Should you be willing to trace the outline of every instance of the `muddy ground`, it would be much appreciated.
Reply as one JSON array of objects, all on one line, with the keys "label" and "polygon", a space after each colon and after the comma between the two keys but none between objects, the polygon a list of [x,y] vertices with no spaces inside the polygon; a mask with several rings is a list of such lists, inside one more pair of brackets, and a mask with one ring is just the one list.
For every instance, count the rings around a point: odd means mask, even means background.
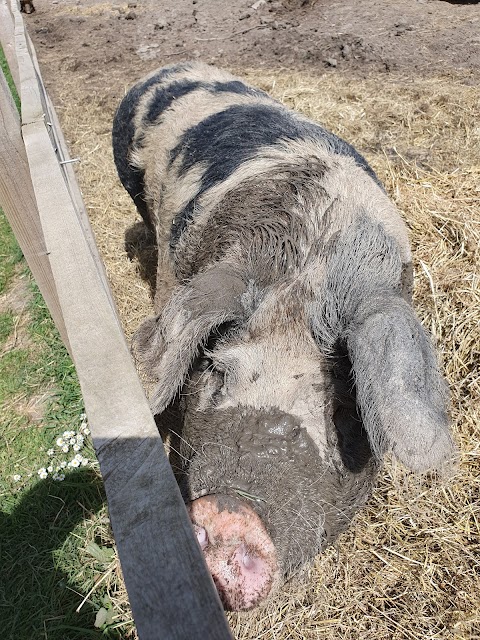
[{"label": "muddy ground", "polygon": [[111,157],[110,128],[115,108],[129,85],[156,66],[193,58],[225,66],[340,134],[366,155],[404,215],[412,235],[416,270],[415,300],[422,319],[435,336],[452,390],[452,421],[461,452],[460,472],[451,485],[410,493],[410,478],[396,474],[389,465],[368,509],[358,517],[337,545],[318,559],[304,588],[288,588],[280,601],[255,617],[231,619],[236,638],[385,640],[479,640],[480,621],[478,519],[480,445],[476,429],[480,418],[478,361],[479,249],[479,166],[480,4],[433,0],[316,0],[238,0],[234,3],[211,0],[140,0],[129,2],[94,2],[90,0],[35,0],[35,13],[24,16],[37,51],[45,83],[53,99],[74,157],[79,157],[78,177],[128,336],[151,311],[149,290],[124,252],[124,232],[137,218],[130,200],[117,181]]},{"label": "muddy ground", "polygon": [[461,71],[467,83],[480,77],[480,8],[477,3],[465,3],[434,0],[345,0],[333,2],[326,0],[239,0],[232,2],[217,0],[139,0],[132,2],[95,2],[91,0],[35,0],[36,11],[28,20],[48,85],[54,90],[73,74],[82,82],[85,91],[118,92],[120,85],[129,84],[155,65],[192,58],[232,67],[254,67],[344,71],[388,73],[394,71],[415,75]]}]

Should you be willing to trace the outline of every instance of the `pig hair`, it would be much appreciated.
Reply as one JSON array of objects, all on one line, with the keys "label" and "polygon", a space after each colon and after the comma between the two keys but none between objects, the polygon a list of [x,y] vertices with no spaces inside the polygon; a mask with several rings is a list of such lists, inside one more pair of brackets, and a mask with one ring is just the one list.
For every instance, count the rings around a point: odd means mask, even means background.
[{"label": "pig hair", "polygon": [[319,202],[318,189],[313,186],[306,195],[307,183],[319,184],[324,166],[318,166],[302,173],[294,164],[255,178],[247,179],[235,185],[211,211],[200,213],[184,232],[175,250],[176,268],[179,276],[189,272],[194,265],[201,264],[213,259],[222,259],[227,256],[242,267],[246,277],[254,279],[259,288],[278,282],[300,271],[305,259],[303,249],[312,233],[312,224],[302,208],[303,202],[298,202],[301,197],[309,203]]},{"label": "pig hair", "polygon": [[414,471],[422,471],[432,468],[440,468],[452,456],[452,444],[448,428],[448,392],[440,373],[432,345],[413,310],[402,296],[402,264],[397,244],[385,231],[381,224],[375,223],[362,216],[342,235],[337,237],[326,260],[326,277],[316,294],[316,300],[313,305],[312,328],[321,349],[327,354],[346,352],[351,362],[359,409],[374,453],[380,459],[387,450],[392,450],[399,460]]}]

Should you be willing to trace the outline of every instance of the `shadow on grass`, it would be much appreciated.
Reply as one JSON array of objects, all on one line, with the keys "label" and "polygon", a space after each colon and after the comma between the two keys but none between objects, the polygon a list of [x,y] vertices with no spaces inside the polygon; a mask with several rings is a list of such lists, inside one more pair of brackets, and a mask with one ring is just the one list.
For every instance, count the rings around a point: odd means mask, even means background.
[{"label": "shadow on grass", "polygon": [[98,512],[105,502],[102,483],[91,470],[81,469],[69,473],[63,482],[48,480],[38,483],[30,490],[20,497],[9,513],[0,513],[0,632],[3,638],[10,640],[75,640],[105,637],[100,630],[94,630],[95,609],[88,601],[77,614],[77,608],[86,592],[81,583],[82,567],[78,567],[79,582],[74,582],[61,570],[62,562],[75,563],[76,549],[84,547],[76,537],[69,535],[81,522]]}]

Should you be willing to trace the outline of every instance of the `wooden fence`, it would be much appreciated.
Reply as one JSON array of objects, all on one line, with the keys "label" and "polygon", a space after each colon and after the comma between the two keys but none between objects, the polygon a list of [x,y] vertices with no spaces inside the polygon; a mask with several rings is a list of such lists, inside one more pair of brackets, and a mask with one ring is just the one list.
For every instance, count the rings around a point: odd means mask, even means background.
[{"label": "wooden fence", "polygon": [[218,640],[232,637],[217,594],[190,525],[186,510],[130,355],[118,316],[54,109],[44,87],[32,43],[26,31],[16,0],[0,0],[0,40],[21,98],[22,112],[20,120],[3,75],[0,71],[0,205],[5,212],[77,370],[96,452],[105,485],[111,522],[138,634],[141,640]]}]

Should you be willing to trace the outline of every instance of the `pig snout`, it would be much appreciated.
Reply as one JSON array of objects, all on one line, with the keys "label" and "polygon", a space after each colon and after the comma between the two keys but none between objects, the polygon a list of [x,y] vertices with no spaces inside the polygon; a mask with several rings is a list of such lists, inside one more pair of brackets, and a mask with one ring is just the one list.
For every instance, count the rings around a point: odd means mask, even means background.
[{"label": "pig snout", "polygon": [[249,505],[233,497],[221,495],[200,497],[189,504],[189,513],[199,544],[203,551],[207,565],[225,608],[229,610],[248,610],[260,604],[271,592],[280,575],[276,554],[275,547],[260,518]]}]

